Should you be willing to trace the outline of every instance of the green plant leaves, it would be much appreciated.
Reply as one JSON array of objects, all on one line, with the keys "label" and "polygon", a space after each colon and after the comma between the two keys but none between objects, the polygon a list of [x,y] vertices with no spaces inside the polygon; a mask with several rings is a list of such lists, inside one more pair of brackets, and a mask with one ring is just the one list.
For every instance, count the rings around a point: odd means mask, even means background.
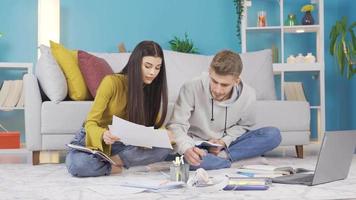
[{"label": "green plant leaves", "polygon": [[244,8],[244,4],[245,0],[233,0],[235,6],[237,18],[236,29],[236,35],[239,42],[241,45],[241,21],[243,16]]},{"label": "green plant leaves", "polygon": [[334,56],[337,62],[339,70],[342,76],[344,75],[344,71],[347,70],[346,75],[348,79],[351,79],[354,74],[356,73],[356,69],[354,69],[355,64],[356,52],[356,37],[353,29],[356,27],[356,22],[351,23],[351,24],[348,28],[347,23],[347,17],[342,17],[341,21],[336,21],[335,25],[333,25],[329,35],[330,42],[329,51],[332,56]]},{"label": "green plant leaves", "polygon": [[181,39],[176,36],[171,40],[169,42],[171,49],[174,51],[188,53],[198,53],[198,52],[197,48],[194,47],[194,43],[188,37],[187,33],[185,33],[185,35],[184,39]]}]

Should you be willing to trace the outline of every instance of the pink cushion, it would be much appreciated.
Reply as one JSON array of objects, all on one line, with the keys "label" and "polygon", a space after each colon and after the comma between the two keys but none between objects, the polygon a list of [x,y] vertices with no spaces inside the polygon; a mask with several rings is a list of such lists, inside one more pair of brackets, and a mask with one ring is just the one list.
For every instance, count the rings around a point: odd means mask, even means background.
[{"label": "pink cushion", "polygon": [[101,81],[106,75],[113,74],[113,71],[108,63],[103,59],[95,56],[84,51],[79,50],[78,53],[78,64],[87,86],[92,96],[95,97],[97,88],[99,87]]}]

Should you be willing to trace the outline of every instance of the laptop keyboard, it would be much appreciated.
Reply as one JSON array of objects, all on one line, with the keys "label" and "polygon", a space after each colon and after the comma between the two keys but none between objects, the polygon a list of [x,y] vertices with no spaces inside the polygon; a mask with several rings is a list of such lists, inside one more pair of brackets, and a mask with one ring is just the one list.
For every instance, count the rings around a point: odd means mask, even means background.
[{"label": "laptop keyboard", "polygon": [[288,180],[293,180],[299,182],[312,182],[313,178],[314,178],[314,174],[310,174],[303,176],[299,177],[295,177]]},{"label": "laptop keyboard", "polygon": [[314,174],[293,174],[291,175],[287,175],[274,178],[273,181],[275,183],[295,184],[311,184],[313,180]]}]

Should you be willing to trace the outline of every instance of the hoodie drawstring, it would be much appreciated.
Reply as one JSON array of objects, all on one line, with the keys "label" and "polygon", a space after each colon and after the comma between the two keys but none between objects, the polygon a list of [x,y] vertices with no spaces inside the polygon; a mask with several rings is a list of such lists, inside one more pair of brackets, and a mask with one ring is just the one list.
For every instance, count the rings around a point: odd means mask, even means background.
[{"label": "hoodie drawstring", "polygon": [[223,136],[226,136],[227,134],[226,130],[227,122],[227,107],[225,107],[225,119],[224,132]]},{"label": "hoodie drawstring", "polygon": [[[227,125],[227,105],[225,108],[225,121],[224,128],[223,137],[227,135],[226,129]],[[213,101],[213,97],[211,100],[211,121],[214,121],[214,115],[213,111],[214,113],[213,106],[214,106]]]},{"label": "hoodie drawstring", "polygon": [[214,121],[213,108],[213,97],[211,100],[211,121]]}]

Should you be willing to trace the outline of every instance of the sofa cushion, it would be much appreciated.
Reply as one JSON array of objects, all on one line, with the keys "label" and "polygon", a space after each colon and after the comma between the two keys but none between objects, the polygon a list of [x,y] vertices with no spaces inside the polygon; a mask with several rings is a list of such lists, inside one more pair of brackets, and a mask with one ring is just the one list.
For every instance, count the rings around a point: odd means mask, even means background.
[{"label": "sofa cushion", "polygon": [[190,54],[164,50],[167,77],[168,89],[168,96],[170,102],[175,102],[178,96],[181,86],[186,82],[191,80],[196,77],[200,76],[203,72],[207,72],[211,61],[212,57],[203,55]]},{"label": "sofa cushion", "polygon": [[255,105],[256,119],[256,124],[255,128],[259,128],[265,126],[274,126],[278,128],[282,131],[301,131],[310,130],[309,123],[310,125],[310,110],[309,103],[304,101],[257,101]]},{"label": "sofa cushion", "polygon": [[77,51],[73,51],[66,49],[63,45],[50,41],[50,42],[52,53],[55,58],[59,64],[66,78],[68,86],[69,93],[69,97],[73,100],[77,100],[78,101],[83,100],[87,100],[91,98],[88,88],[87,88],[83,77],[78,66]]},{"label": "sofa cushion", "polygon": [[90,110],[93,101],[63,101],[57,104],[50,101],[42,102],[41,115],[41,134],[73,134],[77,132],[80,128],[85,120],[87,115]]},{"label": "sofa cushion", "polygon": [[276,95],[275,91],[274,78],[272,64],[272,53],[270,49],[266,50],[253,52],[249,52],[240,54],[243,64],[243,68],[241,78],[252,87],[256,90],[257,100],[276,100]]},{"label": "sofa cushion", "polygon": [[84,51],[79,50],[78,53],[78,61],[80,70],[84,78],[86,84],[92,96],[95,97],[97,88],[98,88],[101,81],[105,76],[113,73],[113,71],[108,63],[102,58],[97,57]]},{"label": "sofa cushion", "polygon": [[64,75],[58,64],[52,55],[49,47],[44,45],[40,45],[40,51],[41,55],[36,65],[36,75],[43,91],[50,100],[57,103],[63,100],[67,96],[68,92],[67,87],[67,83]]}]

